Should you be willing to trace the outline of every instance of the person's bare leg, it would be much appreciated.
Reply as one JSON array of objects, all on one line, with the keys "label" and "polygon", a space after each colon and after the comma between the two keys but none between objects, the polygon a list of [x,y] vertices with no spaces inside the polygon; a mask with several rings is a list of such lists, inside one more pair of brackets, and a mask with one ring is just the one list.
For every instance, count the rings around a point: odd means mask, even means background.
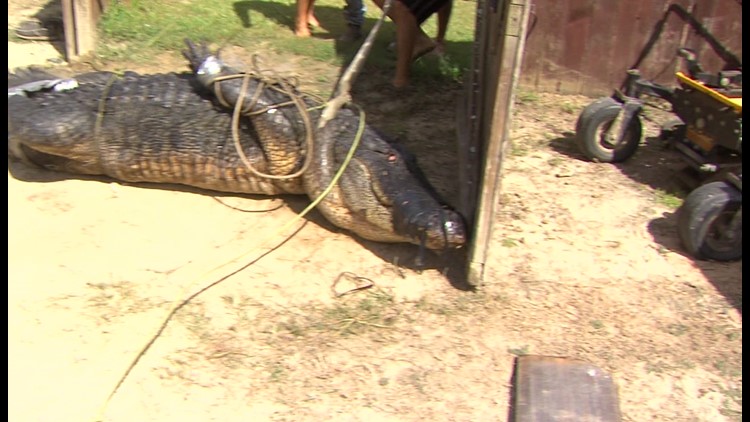
[{"label": "person's bare leg", "polygon": [[309,18],[313,13],[314,0],[297,0],[296,7],[297,5],[295,24],[295,35],[302,37],[308,37],[311,35],[309,27]]},{"label": "person's bare leg", "polygon": [[394,86],[399,88],[407,86],[409,82],[410,67],[412,62],[415,44],[419,30],[416,19],[412,13],[408,9],[408,8],[399,2],[395,6],[395,13],[398,17],[396,38],[397,46],[397,59],[395,76],[392,83]]},{"label": "person's bare leg", "polygon": [[445,37],[452,10],[452,0],[447,0],[446,4],[438,10],[437,15],[438,27],[437,31],[436,44],[436,49],[437,53],[442,54],[444,53],[445,45]]},{"label": "person's bare leg", "polygon": [[308,24],[309,26],[317,28],[320,27],[320,23],[314,15],[314,1],[316,0],[311,0],[310,5],[308,11],[308,18],[307,16]]},{"label": "person's bare leg", "polygon": [[431,39],[424,31],[421,26],[417,26],[417,30],[416,32],[414,46],[412,54],[412,61],[434,50],[437,46],[436,42]]},{"label": "person's bare leg", "polygon": [[[417,19],[408,7],[397,0],[393,0],[388,16],[396,25],[396,75],[393,79],[393,87],[402,88],[409,84],[409,71],[413,60],[431,51],[435,48],[435,43],[422,29],[417,23]],[[372,0],[382,9],[386,0]]]}]

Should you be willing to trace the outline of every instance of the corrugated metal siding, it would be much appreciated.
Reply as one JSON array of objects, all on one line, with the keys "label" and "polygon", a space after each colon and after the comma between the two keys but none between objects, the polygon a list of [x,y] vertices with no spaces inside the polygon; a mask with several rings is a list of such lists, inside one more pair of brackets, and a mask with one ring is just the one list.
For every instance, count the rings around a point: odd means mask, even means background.
[{"label": "corrugated metal siding", "polygon": [[673,83],[675,71],[681,68],[676,56],[677,47],[683,46],[695,49],[706,71],[719,71],[724,63],[705,40],[697,34],[687,23],[674,13],[668,15],[661,34],[649,49],[649,41],[671,4],[677,4],[692,12],[693,16],[716,38],[741,60],[742,46],[742,9],[740,0],[534,0],[527,36],[521,83],[525,87],[540,91],[580,94],[596,96],[607,95],[621,85],[627,70],[637,65],[645,77],[667,84]]}]

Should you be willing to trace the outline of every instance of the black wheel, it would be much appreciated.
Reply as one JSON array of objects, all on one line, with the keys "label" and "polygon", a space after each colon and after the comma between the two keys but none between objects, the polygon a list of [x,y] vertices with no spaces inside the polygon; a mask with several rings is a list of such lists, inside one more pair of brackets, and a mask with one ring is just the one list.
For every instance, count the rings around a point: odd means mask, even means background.
[{"label": "black wheel", "polygon": [[593,161],[612,163],[625,161],[635,153],[641,140],[642,126],[640,119],[637,115],[632,118],[621,139],[615,139],[619,135],[612,132],[612,125],[622,109],[623,105],[612,98],[608,97],[596,101],[585,108],[579,117],[577,124],[577,141],[580,151]]},{"label": "black wheel", "polygon": [[741,259],[742,255],[742,238],[741,215],[742,195],[740,191],[733,186],[723,181],[705,184],[695,189],[688,195],[679,212],[678,223],[678,231],[683,244],[690,254],[699,259],[726,261]]},{"label": "black wheel", "polygon": [[596,100],[585,107],[580,114],[576,123],[576,134],[580,133],[583,125],[587,123],[590,119],[591,115],[603,107],[609,106],[618,102],[611,97],[603,97]]}]

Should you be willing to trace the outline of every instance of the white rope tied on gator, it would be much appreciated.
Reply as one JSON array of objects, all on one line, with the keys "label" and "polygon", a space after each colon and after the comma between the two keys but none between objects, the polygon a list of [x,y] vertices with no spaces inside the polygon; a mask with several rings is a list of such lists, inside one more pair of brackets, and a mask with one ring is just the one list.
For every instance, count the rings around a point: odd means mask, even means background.
[{"label": "white rope tied on gator", "polygon": [[35,81],[19,85],[8,89],[8,97],[15,96],[27,96],[28,93],[36,92],[50,89],[56,92],[68,91],[79,87],[77,79],[51,79],[49,80],[43,80]]}]

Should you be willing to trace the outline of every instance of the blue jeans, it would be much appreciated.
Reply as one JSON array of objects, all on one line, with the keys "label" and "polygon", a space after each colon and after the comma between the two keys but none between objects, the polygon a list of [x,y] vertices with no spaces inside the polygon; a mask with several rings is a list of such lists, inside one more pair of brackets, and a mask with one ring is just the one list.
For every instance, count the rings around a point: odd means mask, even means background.
[{"label": "blue jeans", "polygon": [[363,0],[346,0],[346,4],[344,8],[344,16],[346,21],[348,25],[357,26],[361,27],[364,22],[364,16],[366,11],[366,7]]}]

